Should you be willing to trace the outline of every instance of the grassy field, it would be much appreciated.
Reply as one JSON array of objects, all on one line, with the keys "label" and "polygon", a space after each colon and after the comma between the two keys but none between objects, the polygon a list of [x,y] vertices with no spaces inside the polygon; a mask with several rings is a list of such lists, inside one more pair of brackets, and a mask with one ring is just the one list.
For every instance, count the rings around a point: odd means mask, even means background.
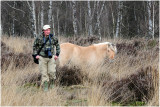
[{"label": "grassy field", "polygon": [[127,40],[121,39],[115,40],[104,38],[100,42],[96,39],[90,38],[85,37],[77,39],[76,42],[69,38],[59,37],[60,43],[69,41],[69,42],[85,46],[94,43],[104,42],[107,41],[115,43],[117,46],[118,52],[113,62],[109,62],[108,59],[100,66],[96,66],[88,67],[83,66],[83,64],[81,68],[72,67],[72,65],[62,68],[57,67],[57,84],[55,88],[47,92],[43,92],[39,87],[40,79],[41,77],[38,69],[38,65],[34,64],[31,54],[32,54],[32,46],[34,39],[21,37],[9,37],[4,35],[1,39],[1,77],[1,105],[4,106],[116,106],[123,106],[121,105],[130,106],[130,105],[134,106],[138,105],[139,106],[159,106],[159,71],[158,67],[159,59],[159,43],[158,39],[154,40],[146,40],[142,38]]}]

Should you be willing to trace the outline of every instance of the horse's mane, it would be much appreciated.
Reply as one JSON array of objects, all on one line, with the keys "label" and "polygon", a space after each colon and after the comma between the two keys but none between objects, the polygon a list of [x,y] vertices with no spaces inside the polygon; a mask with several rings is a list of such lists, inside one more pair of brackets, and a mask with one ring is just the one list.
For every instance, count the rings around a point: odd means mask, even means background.
[{"label": "horse's mane", "polygon": [[108,42],[102,42],[104,43],[92,44],[95,46],[102,45],[106,45],[104,44],[108,45],[108,47],[112,49],[115,53],[117,53],[117,49],[115,44]]}]

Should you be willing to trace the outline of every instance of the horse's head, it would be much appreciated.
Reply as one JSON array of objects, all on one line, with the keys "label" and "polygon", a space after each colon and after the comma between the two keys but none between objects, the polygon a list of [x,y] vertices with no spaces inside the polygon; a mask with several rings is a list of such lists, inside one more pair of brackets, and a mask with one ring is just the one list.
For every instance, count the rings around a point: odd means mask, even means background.
[{"label": "horse's head", "polygon": [[102,43],[94,44],[94,46],[95,46],[103,53],[99,53],[101,54],[106,53],[104,55],[109,57],[110,59],[114,59],[115,54],[117,53],[117,49],[115,44],[109,42],[106,42]]},{"label": "horse's head", "polygon": [[109,43],[108,44],[107,52],[110,59],[114,59],[115,54],[117,53],[117,49],[115,44]]}]

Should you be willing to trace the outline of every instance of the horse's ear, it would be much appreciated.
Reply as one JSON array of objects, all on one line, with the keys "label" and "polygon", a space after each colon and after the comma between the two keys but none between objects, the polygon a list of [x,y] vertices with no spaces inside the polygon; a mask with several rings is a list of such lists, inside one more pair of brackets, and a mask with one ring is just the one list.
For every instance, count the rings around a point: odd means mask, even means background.
[{"label": "horse's ear", "polygon": [[107,50],[109,53],[111,46],[111,44],[107,44],[107,48],[108,46]]},{"label": "horse's ear", "polygon": [[111,47],[113,45],[109,43],[108,46],[109,47]]},{"label": "horse's ear", "polygon": [[116,45],[111,43],[112,44],[108,44],[108,47],[112,49],[116,54],[117,52],[117,50]]},{"label": "horse's ear", "polygon": [[114,44],[112,44],[112,46],[117,46]]}]

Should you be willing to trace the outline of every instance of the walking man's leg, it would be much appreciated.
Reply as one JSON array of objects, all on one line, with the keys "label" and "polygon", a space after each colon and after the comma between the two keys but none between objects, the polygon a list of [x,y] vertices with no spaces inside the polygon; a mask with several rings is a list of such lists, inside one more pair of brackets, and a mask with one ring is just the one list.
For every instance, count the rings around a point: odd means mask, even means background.
[{"label": "walking man's leg", "polygon": [[49,80],[50,88],[53,88],[54,86],[54,85],[56,78],[56,62],[54,58],[54,56],[53,56],[48,63],[48,68]]},{"label": "walking man's leg", "polygon": [[41,87],[42,87],[44,91],[48,91],[48,87],[49,77],[47,73],[47,68],[48,70],[47,66],[48,68],[47,64],[48,66],[47,61],[47,59],[42,57],[40,57],[39,60],[39,69],[42,76]]}]

